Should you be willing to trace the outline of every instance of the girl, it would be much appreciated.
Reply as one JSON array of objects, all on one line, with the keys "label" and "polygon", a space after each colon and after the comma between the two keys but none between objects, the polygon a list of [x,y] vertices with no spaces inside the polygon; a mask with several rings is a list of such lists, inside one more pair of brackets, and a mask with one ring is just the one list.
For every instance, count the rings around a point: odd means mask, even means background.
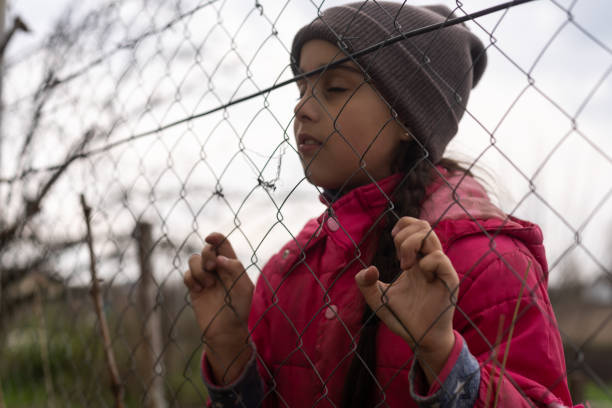
[{"label": "girl", "polygon": [[294,133],[307,180],[324,190],[321,199],[328,211],[307,223],[299,235],[268,261],[254,288],[226,238],[217,232],[207,236],[201,255],[192,255],[184,278],[206,346],[201,369],[214,406],[363,407],[381,406],[400,407],[556,407],[572,405],[566,382],[562,346],[546,290],[547,268],[539,227],[507,215],[491,204],[482,186],[457,164],[441,157],[447,144],[455,134],[472,87],[478,82],[487,63],[483,45],[465,26],[456,25],[405,40],[358,58],[340,61],[348,55],[406,31],[446,21],[453,16],[447,7],[419,7],[379,1],[354,3],[328,9],[294,36],[291,58],[294,74],[311,73],[298,80],[300,98],[295,108]]}]

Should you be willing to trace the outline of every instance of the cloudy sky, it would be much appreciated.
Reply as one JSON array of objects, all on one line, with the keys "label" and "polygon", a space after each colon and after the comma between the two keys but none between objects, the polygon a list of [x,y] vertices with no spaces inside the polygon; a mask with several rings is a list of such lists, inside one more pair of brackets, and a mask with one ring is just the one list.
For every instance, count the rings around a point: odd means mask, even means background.
[{"label": "cloudy sky", "polygon": [[[473,90],[459,133],[447,150],[451,156],[471,162],[477,158],[478,171],[488,176],[490,192],[505,211],[540,224],[544,230],[549,260],[559,272],[571,255],[582,267],[580,273],[590,279],[611,263],[607,249],[612,243],[607,233],[612,225],[611,181],[612,167],[612,119],[608,109],[612,104],[612,5],[604,0],[536,1],[487,16],[467,24],[488,46],[488,68],[480,84]],[[205,233],[213,229],[227,232],[240,225],[234,234],[240,254],[259,266],[308,219],[322,212],[317,189],[305,182],[293,145],[291,121],[297,90],[291,85],[220,112],[202,117],[113,149],[76,168],[47,205],[42,219],[53,219],[52,232],[79,233],[82,227],[70,216],[77,210],[78,193],[84,190],[98,211],[98,234],[107,237],[127,232],[130,221],[142,216],[159,226],[158,232],[177,245],[187,241],[198,247]],[[32,158],[33,167],[58,163],[71,141],[93,124],[106,129],[116,115],[136,111],[96,146],[129,137],[202,112],[290,77],[287,49],[296,30],[317,16],[317,9],[344,3],[340,1],[261,1],[229,0],[215,1],[129,49],[111,55],[102,64],[53,95],[55,110],[48,109],[46,140]],[[7,52],[10,83],[5,88],[5,104],[31,94],[45,60],[39,49],[70,1],[19,0],[11,3],[8,16],[19,14],[35,32],[17,37]],[[155,6],[156,2],[130,1],[116,7],[112,15],[115,22],[104,41],[83,36],[79,56],[62,65],[59,76],[70,74],[124,41],[162,27],[179,14],[195,8],[198,2],[179,1],[177,6]],[[4,145],[3,176],[11,176],[15,162],[9,153],[17,150],[18,127],[29,109],[25,102],[17,107],[14,126],[5,125],[7,140]],[[491,0],[464,1],[457,16],[491,7]],[[280,176],[274,191],[255,188],[260,170],[267,181]],[[218,186],[223,188],[226,200],[209,197]],[[576,242],[577,230],[582,246],[562,257]],[[179,269],[176,260],[168,263],[169,270]],[[439,1],[455,9],[457,2]],[[88,11],[82,4],[75,15]],[[418,0],[409,4],[429,4]]]}]

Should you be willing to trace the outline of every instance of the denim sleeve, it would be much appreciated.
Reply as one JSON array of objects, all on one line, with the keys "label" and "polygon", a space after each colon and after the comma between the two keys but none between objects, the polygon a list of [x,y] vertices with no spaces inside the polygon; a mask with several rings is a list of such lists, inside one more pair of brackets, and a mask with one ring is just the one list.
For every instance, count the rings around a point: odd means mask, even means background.
[{"label": "denim sleeve", "polygon": [[478,361],[470,352],[464,340],[461,349],[454,365],[439,388],[435,392],[424,396],[417,392],[418,387],[417,384],[423,383],[424,374],[419,364],[415,361],[410,371],[410,392],[412,397],[421,408],[464,408],[473,407],[478,396],[480,380],[480,367]]},{"label": "denim sleeve", "polygon": [[204,356],[202,363],[202,373],[203,381],[208,390],[210,401],[209,405],[213,408],[229,408],[237,407],[246,408],[257,407],[261,405],[264,394],[264,388],[262,379],[258,371],[256,361],[254,352],[243,372],[233,383],[223,386],[219,386],[212,383],[211,370]]}]

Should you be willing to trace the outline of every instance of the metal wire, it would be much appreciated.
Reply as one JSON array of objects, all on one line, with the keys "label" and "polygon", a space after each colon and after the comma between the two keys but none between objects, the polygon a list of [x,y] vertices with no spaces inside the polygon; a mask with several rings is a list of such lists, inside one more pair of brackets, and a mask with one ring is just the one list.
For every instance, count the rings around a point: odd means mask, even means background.
[{"label": "metal wire", "polygon": [[[213,321],[233,312],[238,278],[259,279],[267,303],[248,329],[254,335],[274,314],[290,343],[277,346],[287,351],[279,361],[269,361],[260,349],[253,350],[266,384],[265,394],[282,406],[292,406],[285,369],[298,364],[312,376],[309,406],[338,406],[337,388],[352,361],[362,365],[372,380],[377,406],[390,406],[398,383],[405,381],[415,356],[394,362],[388,379],[369,366],[357,345],[377,313],[391,313],[409,336],[416,355],[426,335],[451,308],[472,342],[487,350],[479,359],[480,370],[498,381],[487,391],[487,406],[500,406],[499,383],[510,384],[527,406],[542,406],[512,373],[516,334],[535,313],[561,334],[568,369],[551,383],[549,392],[567,380],[575,403],[589,400],[592,407],[612,407],[612,372],[606,363],[612,353],[612,259],[609,254],[612,201],[612,150],[608,109],[612,96],[612,44],[600,16],[610,12],[610,5],[576,1],[517,0],[480,8],[447,0],[454,14],[442,23],[397,33],[371,46],[346,55],[340,50],[334,62],[294,76],[289,63],[290,44],[295,30],[317,17],[333,31],[321,13],[333,2],[268,2],[131,0],[70,7],[34,46],[21,47],[17,32],[4,53],[0,190],[0,406],[113,406],[120,398],[125,406],[174,407],[204,406],[208,393],[201,379],[201,347],[211,345],[195,321],[191,301],[181,281],[191,253],[201,251],[209,231],[220,230],[234,247],[245,269],[231,284],[218,279],[227,294]],[[398,183],[408,186],[420,168],[430,169],[450,203],[432,223],[423,243],[457,214],[476,227],[487,248],[460,277],[459,287],[442,283],[448,293],[448,306],[422,335],[413,335],[391,304],[390,293],[403,271],[398,270],[380,295],[380,306],[358,324],[337,308],[343,283],[372,262],[368,246],[386,223],[398,221],[404,214],[368,167],[367,156],[397,119],[389,101],[382,100],[393,114],[361,150],[353,145],[317,91],[324,76],[337,65],[349,63],[361,70],[364,79],[345,101],[341,113],[360,90],[372,86],[370,69],[360,57],[377,55],[394,44],[428,35],[428,46],[416,50],[425,58],[444,29],[465,23],[485,44],[490,66],[467,107],[453,150],[469,144],[465,166],[478,177],[482,168],[493,167],[494,180],[489,187],[501,186],[513,191],[511,199],[501,194],[496,201],[506,216],[494,230],[472,210],[463,189],[472,177],[454,179],[433,164],[425,145],[413,138],[421,156]],[[334,192],[309,184],[290,130],[301,109],[292,110],[295,82],[313,91],[296,103],[315,104],[334,126],[324,143],[341,142],[360,165]],[[500,316],[497,334],[483,328],[478,311],[465,309],[462,297],[489,262],[504,268],[504,283],[520,289],[507,301],[514,315]],[[363,174],[388,204],[357,240],[332,208],[333,200],[350,189],[355,176]],[[515,225],[515,217],[528,219],[543,227],[550,274],[535,265],[520,271],[497,245]],[[331,278],[318,273],[321,267],[305,254],[316,245],[329,222],[346,243],[346,261]],[[343,348],[324,371],[309,347],[320,319],[330,320]],[[296,319],[295,310],[287,308],[288,288],[302,273],[312,284],[313,298],[291,300],[307,302],[314,313]],[[91,262],[97,267],[100,306],[108,323],[96,316],[89,294]],[[82,193],[91,207],[91,254],[78,204]],[[272,255],[289,263],[282,276],[272,278],[261,273]],[[111,386],[107,365],[109,349],[114,353],[124,398]],[[318,225],[306,234],[300,230],[314,216]],[[29,16],[14,3],[9,10],[27,21]],[[546,285],[555,313],[542,301]],[[526,122],[541,134],[523,136]],[[297,245],[298,253],[281,249],[286,241]],[[463,392],[440,385],[448,397]],[[250,406],[237,392],[235,406]],[[453,89],[438,72],[432,71],[443,86]],[[110,346],[102,339],[101,331],[110,335]],[[242,353],[251,349],[246,338]]]}]

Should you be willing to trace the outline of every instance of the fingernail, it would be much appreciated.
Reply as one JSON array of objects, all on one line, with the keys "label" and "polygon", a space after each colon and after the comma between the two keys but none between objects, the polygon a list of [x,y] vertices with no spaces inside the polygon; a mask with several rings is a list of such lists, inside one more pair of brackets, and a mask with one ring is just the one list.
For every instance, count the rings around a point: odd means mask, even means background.
[{"label": "fingernail", "polygon": [[391,235],[394,236],[395,236],[395,235],[397,232],[397,226],[395,226],[391,231]]},{"label": "fingernail", "polygon": [[228,259],[228,258],[222,255],[220,255],[217,257],[217,261],[220,263],[225,263]]},{"label": "fingernail", "polygon": [[215,267],[215,262],[211,260],[210,260],[206,262],[205,267],[206,270],[213,270]]}]

